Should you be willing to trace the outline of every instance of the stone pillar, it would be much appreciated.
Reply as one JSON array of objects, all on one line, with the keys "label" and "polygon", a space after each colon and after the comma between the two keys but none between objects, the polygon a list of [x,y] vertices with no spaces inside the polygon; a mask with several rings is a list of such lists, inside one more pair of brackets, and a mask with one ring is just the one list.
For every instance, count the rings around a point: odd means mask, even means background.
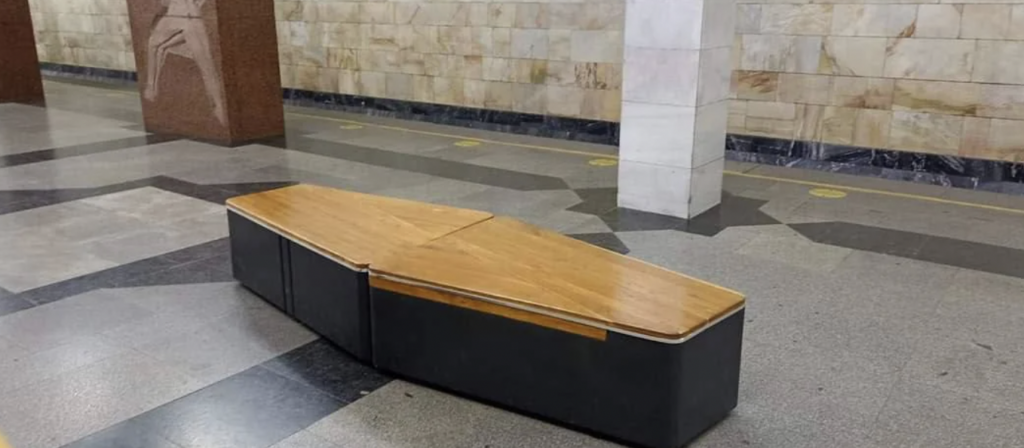
[{"label": "stone pillar", "polygon": [[284,134],[283,108],[273,0],[128,0],[129,12],[145,125],[148,131],[177,135],[231,145]]},{"label": "stone pillar", "polygon": [[13,102],[40,103],[44,101],[44,96],[32,22],[28,0],[0,0],[0,103]]},{"label": "stone pillar", "polygon": [[625,50],[618,200],[621,207],[687,218],[695,217],[720,203],[731,74],[730,54],[734,31],[736,0],[626,0]]}]

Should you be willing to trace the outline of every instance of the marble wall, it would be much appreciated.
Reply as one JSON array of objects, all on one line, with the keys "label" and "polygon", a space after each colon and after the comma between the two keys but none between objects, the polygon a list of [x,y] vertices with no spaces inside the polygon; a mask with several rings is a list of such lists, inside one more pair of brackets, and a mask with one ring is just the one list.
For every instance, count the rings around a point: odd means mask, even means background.
[{"label": "marble wall", "polygon": [[293,88],[529,113],[617,121],[620,114],[624,8],[624,0],[470,1],[327,1],[290,1],[276,2],[283,84]]},{"label": "marble wall", "polygon": [[732,133],[995,160],[1024,162],[1024,0],[739,0],[734,54],[733,101],[730,106],[729,128]]},{"label": "marble wall", "polygon": [[37,51],[41,61],[72,65],[131,71],[135,71],[135,62],[132,50],[131,34],[128,17],[127,0],[29,0],[36,36]]}]

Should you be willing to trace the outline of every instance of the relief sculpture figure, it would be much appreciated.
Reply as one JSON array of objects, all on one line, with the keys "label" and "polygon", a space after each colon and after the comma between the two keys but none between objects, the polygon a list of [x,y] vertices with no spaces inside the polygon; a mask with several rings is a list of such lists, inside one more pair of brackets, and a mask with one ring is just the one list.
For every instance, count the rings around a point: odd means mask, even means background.
[{"label": "relief sculpture figure", "polygon": [[225,95],[222,87],[221,78],[212,56],[210,41],[202,14],[202,8],[207,0],[159,0],[164,9],[154,19],[148,44],[147,73],[144,95],[147,100],[153,101],[158,97],[161,75],[168,55],[174,54],[194,61],[199,69],[206,92],[214,107],[214,115],[222,125],[226,125]]}]

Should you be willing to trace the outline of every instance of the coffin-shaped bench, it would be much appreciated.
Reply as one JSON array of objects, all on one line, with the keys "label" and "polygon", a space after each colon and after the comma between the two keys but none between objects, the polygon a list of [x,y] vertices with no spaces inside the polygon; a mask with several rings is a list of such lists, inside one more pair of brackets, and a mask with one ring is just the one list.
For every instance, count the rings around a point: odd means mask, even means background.
[{"label": "coffin-shaped bench", "polygon": [[381,369],[629,443],[658,448],[678,448],[726,416],[737,404],[744,305],[741,294],[507,218],[495,217],[410,250],[384,257],[371,264],[372,335],[375,366]]},{"label": "coffin-shaped bench", "polygon": [[363,194],[309,185],[299,185],[235,198],[227,200],[234,276],[245,286],[307,326],[364,361],[371,362],[367,270],[372,262],[391,253],[400,253],[492,217],[489,213]]}]

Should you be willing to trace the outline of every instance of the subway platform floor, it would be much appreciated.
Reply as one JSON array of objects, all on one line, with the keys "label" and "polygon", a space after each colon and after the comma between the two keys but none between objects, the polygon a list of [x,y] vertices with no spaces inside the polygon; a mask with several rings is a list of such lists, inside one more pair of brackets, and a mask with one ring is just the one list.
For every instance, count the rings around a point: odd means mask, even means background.
[{"label": "subway platform floor", "polygon": [[131,90],[49,80],[47,108],[0,104],[0,428],[15,448],[153,447],[396,448],[433,447],[616,447],[613,443],[386,376],[358,363],[259,300],[231,280],[224,201],[231,196],[302,182],[507,214],[749,295],[739,405],[732,415],[692,444],[699,447],[1020,447],[1024,439],[1024,198],[758,165],[727,163],[724,205],[693,222],[616,208],[615,148],[289,107],[287,138],[230,149],[143,132],[138,96]]}]

